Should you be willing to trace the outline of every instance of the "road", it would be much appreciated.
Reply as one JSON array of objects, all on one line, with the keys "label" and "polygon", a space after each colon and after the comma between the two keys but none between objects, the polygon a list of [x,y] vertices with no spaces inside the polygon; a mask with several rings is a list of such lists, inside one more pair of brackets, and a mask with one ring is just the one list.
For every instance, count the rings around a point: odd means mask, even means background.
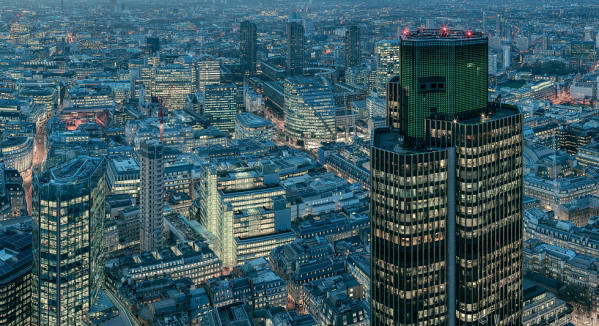
[{"label": "road", "polygon": [[114,294],[110,289],[104,287],[104,291],[109,298],[117,308],[121,317],[121,321],[122,319],[126,326],[137,326],[138,324],[139,323],[134,323],[135,317],[131,315],[130,311],[125,307],[123,305],[121,302]]}]

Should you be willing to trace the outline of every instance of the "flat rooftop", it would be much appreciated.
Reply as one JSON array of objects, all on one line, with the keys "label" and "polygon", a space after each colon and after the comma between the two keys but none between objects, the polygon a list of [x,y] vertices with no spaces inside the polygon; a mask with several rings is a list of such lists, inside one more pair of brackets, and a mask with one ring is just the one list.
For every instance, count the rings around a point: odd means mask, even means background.
[{"label": "flat rooftop", "polygon": [[125,157],[122,157],[118,158],[113,158],[110,162],[111,167],[118,173],[137,172],[139,172],[140,169],[138,164],[136,160],[132,158]]},{"label": "flat rooftop", "polygon": [[487,38],[484,34],[480,32],[459,30],[453,30],[447,27],[444,27],[439,29],[423,29],[415,31],[404,31],[402,37],[401,36],[402,41],[432,41],[430,40],[439,41],[470,41],[468,40],[477,41],[485,41],[486,43]]},{"label": "flat rooftop", "polygon": [[241,112],[243,113],[238,113],[236,118],[238,123],[245,127],[250,128],[267,128],[272,126],[272,122],[256,115],[248,112]]}]

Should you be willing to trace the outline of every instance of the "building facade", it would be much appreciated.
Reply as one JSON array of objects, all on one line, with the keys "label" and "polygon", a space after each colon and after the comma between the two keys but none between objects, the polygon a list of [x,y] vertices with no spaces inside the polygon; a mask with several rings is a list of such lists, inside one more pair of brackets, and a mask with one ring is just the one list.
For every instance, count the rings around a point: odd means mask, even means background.
[{"label": "building facade", "polygon": [[13,228],[9,228],[5,230],[0,230],[0,324],[8,326],[23,326],[30,325],[31,313],[31,291],[32,245],[31,232],[26,232]]},{"label": "building facade", "polygon": [[361,62],[360,31],[359,27],[353,24],[345,33],[345,56],[346,66],[359,66]]},{"label": "building facade", "polygon": [[105,160],[100,158],[79,157],[40,174],[34,175],[33,212],[33,243],[32,298],[33,305],[32,322],[37,325],[84,325],[87,314],[98,291],[103,284],[103,268],[104,264],[103,243],[103,227],[105,215]]},{"label": "building facade", "polygon": [[235,125],[235,118],[237,111],[237,105],[236,101],[237,91],[235,84],[215,84],[205,86],[205,91],[204,114],[210,117],[210,123],[221,131],[230,132],[234,131]]},{"label": "building facade", "polygon": [[256,63],[257,41],[256,35],[257,31],[256,24],[252,22],[248,21],[243,21],[240,25],[240,62],[243,71],[247,74],[254,74],[256,70]]},{"label": "building facade", "polygon": [[305,77],[297,76],[286,79],[284,87],[285,101],[285,110],[284,114],[285,126],[285,133],[288,139],[309,148],[314,148],[324,141],[332,141],[336,140],[336,127],[335,123],[336,110],[332,90],[330,86],[320,79],[315,77]]},{"label": "building facade", "polygon": [[407,33],[401,40],[401,70],[395,97],[399,99],[397,115],[388,114],[389,127],[375,130],[373,146],[371,150],[371,232],[372,242],[371,325],[472,325],[485,323],[491,325],[520,325],[522,316],[522,120],[518,108],[487,104],[487,38],[479,33],[449,31],[442,29]]},{"label": "building facade", "polygon": [[287,65],[287,75],[301,75],[303,72],[305,56],[304,51],[304,28],[301,22],[295,21],[291,21],[287,23],[287,57],[286,61]]},{"label": "building facade", "polygon": [[160,142],[153,140],[142,143],[140,150],[140,209],[141,219],[140,238],[140,250],[147,251],[161,249],[163,241],[163,211],[164,201],[163,197],[164,177],[163,146]]}]

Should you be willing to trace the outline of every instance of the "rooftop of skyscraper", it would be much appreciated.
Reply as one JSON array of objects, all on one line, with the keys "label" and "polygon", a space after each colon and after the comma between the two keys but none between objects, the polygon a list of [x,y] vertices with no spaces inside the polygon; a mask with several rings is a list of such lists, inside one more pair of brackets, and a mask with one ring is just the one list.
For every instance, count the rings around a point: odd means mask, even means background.
[{"label": "rooftop of skyscraper", "polygon": [[95,158],[87,156],[81,156],[68,162],[51,169],[49,172],[49,176],[55,183],[63,183],[74,182],[91,176],[102,160],[101,158]]},{"label": "rooftop of skyscraper", "polygon": [[443,27],[439,29],[422,29],[415,31],[410,31],[406,30],[403,32],[402,39],[405,40],[450,40],[454,41],[461,40],[486,40],[485,34],[481,32],[458,30],[453,30],[447,27]]}]

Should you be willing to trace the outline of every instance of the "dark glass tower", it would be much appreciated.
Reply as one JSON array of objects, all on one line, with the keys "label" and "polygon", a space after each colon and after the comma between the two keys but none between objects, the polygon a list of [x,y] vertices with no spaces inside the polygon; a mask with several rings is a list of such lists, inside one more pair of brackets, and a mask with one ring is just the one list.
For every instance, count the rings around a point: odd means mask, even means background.
[{"label": "dark glass tower", "polygon": [[248,21],[243,21],[240,25],[240,62],[244,73],[249,74],[254,74],[256,70],[256,49],[257,31],[256,24],[252,22]]},{"label": "dark glass tower", "polygon": [[401,41],[399,82],[408,96],[402,104],[401,129],[403,135],[408,138],[422,140],[426,133],[424,122],[431,112],[438,112],[451,115],[456,115],[463,112],[476,112],[487,105],[487,92],[488,48],[487,39],[481,34],[469,32],[438,30],[425,30],[404,36]]},{"label": "dark glass tower", "polygon": [[300,75],[303,73],[304,63],[304,28],[301,22],[297,21],[291,21],[287,23],[287,70],[288,75]]},{"label": "dark glass tower", "polygon": [[[486,81],[486,64],[478,60],[487,55],[487,39],[482,34],[426,30],[405,35],[401,42],[402,74],[388,83],[388,127],[375,130],[373,146],[371,150],[371,223],[372,248],[371,271],[372,325],[520,325],[522,316],[522,117],[517,107],[487,102]],[[478,69],[482,70],[485,80],[478,78]]]},{"label": "dark glass tower", "polygon": [[361,62],[360,34],[360,30],[358,26],[352,25],[345,33],[345,58],[346,66],[350,67],[353,66],[359,66]]}]

